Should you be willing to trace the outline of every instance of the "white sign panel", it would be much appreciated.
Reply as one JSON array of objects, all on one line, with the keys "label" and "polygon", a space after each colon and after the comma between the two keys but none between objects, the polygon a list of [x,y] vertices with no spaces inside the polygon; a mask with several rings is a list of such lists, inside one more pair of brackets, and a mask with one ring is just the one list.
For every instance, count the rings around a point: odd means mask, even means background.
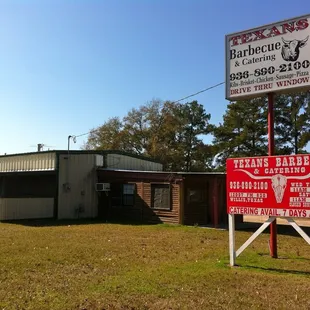
[{"label": "white sign panel", "polygon": [[229,35],[226,36],[226,98],[230,100],[245,98],[255,97],[273,92],[286,92],[293,89],[309,89],[310,83],[310,14],[292,19]]}]

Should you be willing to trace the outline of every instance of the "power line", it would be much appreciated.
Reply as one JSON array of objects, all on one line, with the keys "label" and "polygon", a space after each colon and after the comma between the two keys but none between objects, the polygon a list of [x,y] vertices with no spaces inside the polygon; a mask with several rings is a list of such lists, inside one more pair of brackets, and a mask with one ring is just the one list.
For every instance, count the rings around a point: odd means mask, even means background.
[{"label": "power line", "polygon": [[89,134],[94,131],[96,131],[96,129],[94,130],[92,130],[88,132],[78,135],[75,136],[76,138]]},{"label": "power line", "polygon": [[202,90],[188,96],[182,98],[178,100],[173,102],[173,103],[177,103],[184,100],[197,95],[201,93],[205,92],[212,89],[224,84],[226,83],[224,82],[219,83],[217,84]]},{"label": "power line", "polygon": [[[220,82],[222,83],[219,83],[209,87],[197,92],[182,98],[176,101],[171,102],[173,103],[177,103],[186,99],[190,98],[207,91],[213,89],[222,85],[226,83],[224,82]],[[87,135],[97,130],[98,129],[94,129],[94,130],[89,131],[85,133],[73,136],[76,138]]]}]

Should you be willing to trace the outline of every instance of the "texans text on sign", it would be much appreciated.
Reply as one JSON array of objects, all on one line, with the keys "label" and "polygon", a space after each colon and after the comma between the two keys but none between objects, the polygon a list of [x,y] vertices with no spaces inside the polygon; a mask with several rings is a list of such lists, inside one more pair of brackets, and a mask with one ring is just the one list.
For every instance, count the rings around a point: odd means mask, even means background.
[{"label": "texans text on sign", "polygon": [[240,158],[227,159],[227,210],[229,214],[260,215],[288,217],[299,217],[310,218],[310,155],[307,154],[303,155],[279,156],[262,157]]},{"label": "texans text on sign", "polygon": [[286,92],[294,90],[303,90],[310,89],[310,15],[306,15],[288,20],[237,33],[231,34],[226,36],[226,99],[232,100],[249,98],[258,96],[273,92]]}]

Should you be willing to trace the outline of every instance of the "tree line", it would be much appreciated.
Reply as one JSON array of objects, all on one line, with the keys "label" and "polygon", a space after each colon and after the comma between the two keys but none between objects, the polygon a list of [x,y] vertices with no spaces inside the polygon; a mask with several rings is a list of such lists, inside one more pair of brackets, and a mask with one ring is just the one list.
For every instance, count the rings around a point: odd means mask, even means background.
[{"label": "tree line", "polygon": [[[92,129],[82,149],[111,150],[120,150],[139,155],[148,156],[162,163],[166,171],[225,171],[226,158],[233,157],[260,156],[267,155],[268,151],[267,121],[268,109],[267,97],[263,97],[248,100],[230,102],[227,106],[222,122],[217,125],[211,123],[211,116],[202,105],[195,101],[182,104],[169,101],[153,100],[137,108],[132,108],[124,118],[114,117],[109,119],[100,126]],[[310,107],[309,103],[310,95],[309,91],[287,95],[281,94],[275,97],[274,115],[275,119],[275,155],[285,155],[306,153],[306,147],[310,139]],[[205,142],[207,136],[212,137],[209,143]]]}]

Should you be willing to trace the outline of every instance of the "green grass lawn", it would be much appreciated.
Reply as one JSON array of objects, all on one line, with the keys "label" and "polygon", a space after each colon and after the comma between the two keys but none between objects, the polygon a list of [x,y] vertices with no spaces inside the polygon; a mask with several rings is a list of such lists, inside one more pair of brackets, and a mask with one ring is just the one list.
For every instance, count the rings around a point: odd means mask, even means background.
[{"label": "green grass lawn", "polygon": [[[193,227],[158,225],[126,225],[98,223],[83,224],[36,226],[18,224],[0,223],[1,232],[0,237],[0,309],[171,309],[310,309],[310,247],[301,237],[286,235],[278,235],[278,244],[279,259],[270,259],[268,247],[269,234],[260,235],[249,248],[245,250],[237,260],[239,267],[229,268],[228,243],[228,231]],[[237,231],[236,240],[238,247],[250,236],[251,232]]]}]

